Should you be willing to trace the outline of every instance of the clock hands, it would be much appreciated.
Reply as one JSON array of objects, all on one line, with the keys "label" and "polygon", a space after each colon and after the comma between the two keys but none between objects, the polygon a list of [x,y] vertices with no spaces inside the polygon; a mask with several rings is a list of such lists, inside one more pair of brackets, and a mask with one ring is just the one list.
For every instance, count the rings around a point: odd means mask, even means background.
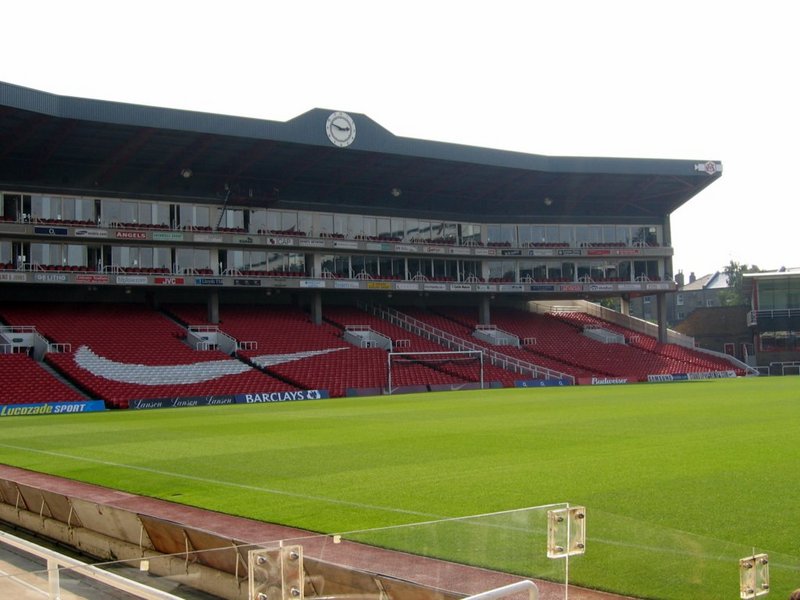
[{"label": "clock hands", "polygon": [[326,123],[326,131],[329,140],[335,145],[342,148],[349,146],[353,141],[356,135],[356,126],[351,117],[345,113],[338,111],[330,114]]}]

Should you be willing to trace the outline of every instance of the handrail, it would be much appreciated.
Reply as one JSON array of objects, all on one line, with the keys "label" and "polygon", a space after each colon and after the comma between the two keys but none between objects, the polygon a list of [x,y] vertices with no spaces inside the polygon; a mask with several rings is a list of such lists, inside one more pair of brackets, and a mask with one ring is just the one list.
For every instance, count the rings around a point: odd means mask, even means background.
[{"label": "handrail", "polygon": [[[572,312],[583,312],[587,314],[651,337],[658,339],[658,325],[632,316],[623,314],[595,303],[582,300],[574,300],[567,304],[556,304],[546,301],[538,301],[532,303],[533,312],[540,314]],[[691,349],[695,349],[695,342],[694,338],[680,333],[674,330],[667,329],[668,342]]]},{"label": "handrail", "polygon": [[[394,346],[393,340],[388,336],[380,332],[375,330],[370,325],[360,324],[355,325],[346,325],[344,331],[345,335],[345,339],[351,343],[355,343],[353,339],[347,339],[348,332],[353,337],[358,338],[358,345],[363,348],[373,347],[373,342],[378,342],[377,345],[391,351]],[[359,334],[367,334],[367,338]]]},{"label": "handrail", "polygon": [[754,326],[758,324],[759,318],[788,318],[800,316],[800,308],[787,308],[783,309],[760,309],[752,310],[747,313],[747,322],[748,326]]},{"label": "handrail", "polygon": [[36,326],[20,325],[10,325],[8,326],[0,326],[0,333],[36,333]]},{"label": "handrail", "polygon": [[758,309],[750,311],[752,313],[758,316],[773,317],[783,317],[800,316],[800,308],[785,308],[783,309]]},{"label": "handrail", "polygon": [[71,343],[48,343],[47,348],[47,353],[68,353],[72,351],[72,347]]},{"label": "handrail", "polygon": [[50,589],[50,597],[59,597],[60,592],[59,579],[59,568],[63,567],[118,590],[122,590],[135,596],[147,600],[180,600],[180,597],[126,578],[56,552],[36,545],[0,530],[0,542],[29,554],[46,559],[49,585]]},{"label": "handrail", "polygon": [[188,325],[188,330],[192,332],[200,332],[200,333],[204,332],[211,333],[220,331],[218,325]]},{"label": "handrail", "polygon": [[463,600],[494,600],[527,590],[529,593],[529,600],[538,600],[539,596],[539,590],[535,583],[529,580],[524,580],[467,597]]},{"label": "handrail", "polygon": [[701,347],[697,347],[693,349],[698,352],[712,356],[716,358],[725,360],[729,362],[734,366],[745,371],[747,375],[754,376],[760,375],[757,369],[747,364],[734,356]]},{"label": "handrail", "polygon": [[415,318],[390,308],[373,305],[363,307],[373,314],[407,330],[440,344],[450,349],[482,351],[492,365],[499,366],[520,374],[529,374],[533,379],[541,375],[548,379],[565,379],[574,384],[574,377],[565,373],[553,370],[492,350],[436,328]]}]

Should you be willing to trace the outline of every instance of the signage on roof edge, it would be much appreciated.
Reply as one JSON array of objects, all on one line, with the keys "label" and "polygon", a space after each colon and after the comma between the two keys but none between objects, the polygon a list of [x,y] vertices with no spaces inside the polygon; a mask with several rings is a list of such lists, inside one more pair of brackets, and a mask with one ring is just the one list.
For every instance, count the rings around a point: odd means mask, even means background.
[{"label": "signage on roof edge", "polygon": [[182,285],[186,282],[184,277],[165,276],[155,276],[154,279],[154,283],[158,285]]},{"label": "signage on roof edge", "polygon": [[24,273],[20,273],[12,272],[10,273],[6,272],[0,272],[0,281],[17,282],[23,282],[27,281],[27,275]]},{"label": "signage on roof edge", "polygon": [[697,163],[693,166],[695,171],[707,173],[709,175],[713,175],[716,173],[722,173],[722,164],[717,162],[711,161],[701,163]]},{"label": "signage on roof edge", "polygon": [[140,231],[115,231],[115,239],[140,240],[147,240],[147,233]]},{"label": "signage on roof edge", "polygon": [[68,233],[68,229],[65,227],[38,226],[37,226],[34,226],[34,234],[49,235],[66,236]]}]

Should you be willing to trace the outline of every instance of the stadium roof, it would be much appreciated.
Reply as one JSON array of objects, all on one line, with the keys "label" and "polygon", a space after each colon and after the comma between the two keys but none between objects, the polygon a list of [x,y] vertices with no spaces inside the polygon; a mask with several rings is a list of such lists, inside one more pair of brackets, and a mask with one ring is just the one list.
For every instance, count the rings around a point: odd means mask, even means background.
[{"label": "stadium roof", "polygon": [[233,204],[438,219],[490,222],[636,222],[657,223],[721,176],[721,164],[717,161],[644,159],[552,157],[398,137],[365,115],[350,113],[356,137],[345,148],[333,144],[325,130],[334,110],[314,109],[286,122],[263,120],[60,96],[0,82],[0,190],[216,203],[227,200]]},{"label": "stadium roof", "polygon": [[782,267],[780,269],[769,271],[764,271],[749,273],[742,273],[744,279],[795,279],[800,278],[800,267],[794,267],[790,268]]},{"label": "stadium roof", "polygon": [[[753,288],[757,283],[760,284],[767,282],[780,286],[786,285],[787,291],[789,287],[796,287],[800,281],[800,267],[782,267],[776,270],[755,272],[753,273],[743,273],[742,284],[743,293],[748,297],[752,295]],[[792,295],[788,296],[790,303],[792,300]]]}]

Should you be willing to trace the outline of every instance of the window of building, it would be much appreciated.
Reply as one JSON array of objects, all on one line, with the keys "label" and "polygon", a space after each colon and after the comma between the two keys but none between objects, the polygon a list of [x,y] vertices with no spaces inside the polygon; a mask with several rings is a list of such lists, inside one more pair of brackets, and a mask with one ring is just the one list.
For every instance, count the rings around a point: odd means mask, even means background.
[{"label": "window of building", "polygon": [[487,226],[487,243],[496,245],[501,244],[514,246],[518,246],[517,237],[517,229],[516,225],[498,225],[495,224]]},{"label": "window of building", "polygon": [[471,224],[460,224],[460,242],[462,245],[482,242],[481,241],[481,228],[479,225]]},{"label": "window of building", "polygon": [[648,281],[646,280],[654,281],[659,279],[658,261],[654,260],[640,261],[634,261],[634,276],[637,281]]},{"label": "window of building", "polygon": [[791,308],[796,308],[800,307],[800,281],[794,278],[772,280],[762,280],[758,282],[758,288],[759,308],[763,310],[771,310]]},{"label": "window of building", "polygon": [[404,220],[400,218],[391,218],[391,238],[398,240],[404,240],[405,230]]},{"label": "window of building", "polygon": [[459,273],[459,279],[462,281],[469,281],[482,278],[482,272],[480,263],[477,261],[470,261],[467,260],[463,261],[459,261],[458,265]]},{"label": "window of building", "polygon": [[597,245],[603,242],[603,226],[590,225],[588,226],[577,226],[575,229],[575,238],[578,245]]},{"label": "window of building", "polygon": [[516,281],[516,265],[515,261],[492,261],[488,263],[489,271],[489,280]]},{"label": "window of building", "polygon": [[14,260],[13,254],[12,245],[10,241],[0,241],[0,263],[5,264],[13,264]]},{"label": "window of building", "polygon": [[392,238],[391,219],[387,218],[376,218],[376,233],[379,238]]}]

